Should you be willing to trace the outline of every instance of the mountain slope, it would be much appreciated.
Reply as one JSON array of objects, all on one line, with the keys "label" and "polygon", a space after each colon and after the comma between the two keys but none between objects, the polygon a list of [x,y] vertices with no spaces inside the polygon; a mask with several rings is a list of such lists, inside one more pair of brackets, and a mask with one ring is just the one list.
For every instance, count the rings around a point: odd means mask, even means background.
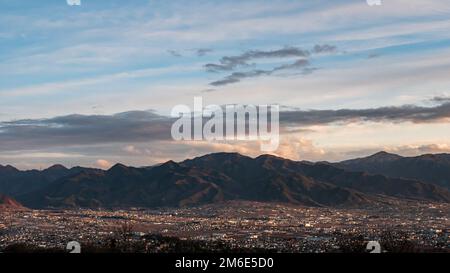
[{"label": "mountain slope", "polygon": [[21,205],[21,204],[12,198],[2,194],[0,194],[0,210],[6,210],[4,209],[13,210],[22,210],[26,208]]}]

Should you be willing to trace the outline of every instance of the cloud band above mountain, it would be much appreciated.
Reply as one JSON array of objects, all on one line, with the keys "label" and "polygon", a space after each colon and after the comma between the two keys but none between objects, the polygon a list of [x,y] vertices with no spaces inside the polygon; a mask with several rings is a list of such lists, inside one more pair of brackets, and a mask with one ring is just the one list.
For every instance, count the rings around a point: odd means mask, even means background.
[{"label": "cloud band above mountain", "polygon": [[[111,115],[71,115],[46,119],[20,120],[0,123],[0,151],[8,151],[41,149],[47,147],[57,147],[69,145],[91,145],[109,143],[145,142],[171,139],[170,130],[175,119],[163,116],[150,111],[133,111]],[[342,124],[353,122],[373,122],[396,123],[406,122],[421,123],[444,122],[450,118],[450,100],[445,98],[438,98],[433,101],[440,103],[430,107],[411,105],[396,106],[362,109],[316,110],[302,110],[280,111],[280,119],[281,131],[287,127],[306,127],[315,125]]]}]

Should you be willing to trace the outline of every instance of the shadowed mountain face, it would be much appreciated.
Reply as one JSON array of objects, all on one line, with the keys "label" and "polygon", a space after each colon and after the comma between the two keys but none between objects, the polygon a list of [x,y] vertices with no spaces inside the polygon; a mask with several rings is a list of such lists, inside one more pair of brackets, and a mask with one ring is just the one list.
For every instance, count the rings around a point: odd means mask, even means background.
[{"label": "shadowed mountain face", "polygon": [[341,162],[334,165],[350,171],[364,171],[373,174],[379,174],[391,177],[413,179],[438,185],[450,189],[450,154],[430,154],[413,157],[402,157],[397,155],[389,154],[385,152],[381,152],[365,158],[360,158]]},{"label": "shadowed mountain face", "polygon": [[[11,167],[0,169],[0,189],[12,196],[28,207],[34,208],[57,207],[144,207],[189,206],[233,200],[241,200],[267,202],[281,202],[313,206],[335,206],[360,207],[376,205],[388,198],[423,200],[441,202],[450,202],[450,193],[447,189],[431,184],[418,181],[399,178],[390,178],[380,175],[370,175],[364,172],[354,172],[345,170],[326,163],[318,163],[298,162],[267,155],[253,158],[234,153],[216,153],[178,163],[170,161],[160,165],[147,168],[135,168],[117,164],[107,171],[77,167],[69,169],[57,165],[43,171],[32,171],[22,172]],[[390,160],[398,160],[389,155]]]}]

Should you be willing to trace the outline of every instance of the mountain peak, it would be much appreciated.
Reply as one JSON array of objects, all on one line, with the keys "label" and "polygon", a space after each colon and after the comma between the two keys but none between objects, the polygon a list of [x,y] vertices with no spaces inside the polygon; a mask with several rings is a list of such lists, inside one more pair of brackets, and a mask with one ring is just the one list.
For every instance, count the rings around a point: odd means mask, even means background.
[{"label": "mountain peak", "polygon": [[254,159],[265,159],[263,160],[270,159],[286,160],[288,159],[286,159],[275,155],[269,154],[263,154],[259,156]]},{"label": "mountain peak", "polygon": [[14,172],[18,171],[19,170],[14,167],[10,165],[5,165],[7,166],[0,165],[0,170]]},{"label": "mountain peak", "polygon": [[114,174],[112,175],[118,174],[122,174],[128,172],[130,169],[131,168],[120,163],[117,163],[106,171],[109,174]]},{"label": "mountain peak", "polygon": [[69,170],[66,167],[60,164],[56,164],[46,169],[45,171],[56,171]]},{"label": "mountain peak", "polygon": [[130,168],[120,163],[118,163],[116,164],[110,168],[107,172],[119,172],[124,171],[129,169]]},{"label": "mountain peak", "polygon": [[402,158],[402,157],[396,154],[389,153],[385,151],[381,151],[379,152],[374,154],[366,158],[368,159],[380,161],[383,161],[394,160]]},{"label": "mountain peak", "polygon": [[161,167],[163,169],[174,169],[180,167],[180,165],[174,161],[172,160],[170,160],[166,162],[161,164],[159,167]]},{"label": "mountain peak", "polygon": [[193,159],[193,160],[197,160],[202,159],[202,160],[206,159],[208,160],[209,159],[224,160],[222,161],[229,160],[249,159],[251,158],[249,157],[236,152],[220,152],[216,153],[213,153],[198,157]]},{"label": "mountain peak", "polygon": [[236,152],[216,152],[218,153],[213,153],[202,156],[200,157],[240,157],[244,156]]},{"label": "mountain peak", "polygon": [[166,162],[161,165],[178,165],[178,163],[174,162],[176,161],[170,160]]},{"label": "mountain peak", "polygon": [[220,168],[226,165],[241,164],[245,162],[250,162],[254,160],[252,158],[235,152],[230,153],[228,152],[221,152],[217,153],[213,153],[197,157],[193,159],[189,159],[179,163],[184,166],[194,166],[198,164],[207,164],[209,168]]}]

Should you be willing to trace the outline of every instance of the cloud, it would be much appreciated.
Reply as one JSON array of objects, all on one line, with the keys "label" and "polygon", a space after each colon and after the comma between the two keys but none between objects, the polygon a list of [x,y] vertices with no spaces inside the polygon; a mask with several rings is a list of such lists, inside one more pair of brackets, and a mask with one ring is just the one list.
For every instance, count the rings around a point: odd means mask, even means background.
[{"label": "cloud", "polygon": [[310,65],[309,60],[301,59],[291,63],[282,65],[274,68],[270,70],[255,70],[244,72],[235,72],[228,76],[227,76],[221,80],[215,81],[210,83],[210,85],[215,86],[221,86],[239,82],[244,79],[248,78],[252,78],[260,76],[268,76],[273,74],[279,71],[293,69],[299,69],[303,67],[302,74],[308,74],[312,72],[315,68],[306,68]]},{"label": "cloud", "polygon": [[393,153],[397,153],[404,156],[415,156],[425,154],[447,153],[449,153],[450,151],[450,145],[448,144],[423,144],[421,145],[407,145],[396,147],[385,149],[388,151]]},{"label": "cloud", "polygon": [[252,70],[254,71],[244,72],[235,72],[221,80],[215,81],[211,83],[210,84],[210,85],[215,86],[221,86],[234,83],[240,82],[242,79],[255,77],[263,75],[269,75],[273,72],[272,71],[258,70]]},{"label": "cloud", "polygon": [[140,147],[135,146],[137,145],[128,145],[123,148],[123,149],[127,154],[132,155],[152,155],[152,151],[148,148]]},{"label": "cloud", "polygon": [[377,58],[381,56],[379,53],[370,53],[367,57],[368,59],[372,59]]},{"label": "cloud", "polygon": [[[253,141],[213,142],[188,141],[190,142],[174,143],[170,146],[178,147],[178,154],[171,155],[182,160],[210,153],[221,152],[234,152],[254,157],[267,153],[260,150],[261,141]],[[286,136],[281,138],[279,148],[275,151],[268,153],[277,156],[287,158],[294,160],[309,160],[313,161],[322,160],[332,155],[323,149],[315,145],[312,140],[294,136]]]},{"label": "cloud", "polygon": [[207,55],[209,53],[213,52],[213,50],[208,48],[199,48],[201,49],[196,49],[196,52],[197,56],[201,57]]},{"label": "cloud", "polygon": [[401,122],[408,122],[421,123],[434,122],[442,120],[448,120],[450,117],[450,100],[444,100],[444,98],[438,98],[443,103],[430,107],[426,107],[414,105],[408,105],[384,107],[363,109],[350,109],[328,110],[308,110],[286,111],[280,113],[280,122],[287,124],[302,125],[315,125],[335,123],[362,122],[366,121],[377,122],[392,122],[396,123]]},{"label": "cloud", "polygon": [[312,52],[317,54],[326,53],[332,53],[336,52],[337,48],[338,47],[331,45],[325,44],[323,45],[315,45],[312,51]]},{"label": "cloud", "polygon": [[252,50],[243,53],[243,54],[235,56],[225,56],[220,59],[219,64],[214,64],[212,63],[204,65],[208,72],[228,71],[233,70],[240,66],[248,66],[250,61],[259,59],[270,58],[277,58],[300,57],[307,57],[311,54],[308,50],[304,50],[296,47],[286,47],[284,48],[270,51]]},{"label": "cloud", "polygon": [[290,69],[295,69],[302,68],[306,67],[310,65],[310,62],[306,59],[300,59],[292,63],[286,64],[276,67],[272,70],[272,73],[278,71]]},{"label": "cloud", "polygon": [[313,161],[322,160],[325,156],[327,154],[325,150],[314,145],[312,140],[291,136],[282,138],[279,146],[278,150],[274,152],[274,155],[295,160],[309,160]]},{"label": "cloud", "polygon": [[431,102],[438,103],[450,103],[450,97],[444,96],[436,96],[431,99]]},{"label": "cloud", "polygon": [[175,57],[182,57],[182,56],[178,51],[172,50],[168,50],[167,52],[171,55]]},{"label": "cloud", "polygon": [[109,169],[112,165],[113,164],[108,161],[103,159],[98,159],[100,160],[97,160],[95,165],[98,167],[102,169]]},{"label": "cloud", "polygon": [[47,147],[86,145],[111,143],[138,142],[167,139],[170,139],[170,130],[173,120],[167,117],[161,116],[149,111],[132,111],[108,116],[106,115],[93,115],[89,116],[81,115],[72,115],[52,118],[48,119],[28,120],[22,120],[0,123],[0,150],[4,151],[13,150],[22,150],[41,149]]},{"label": "cloud", "polygon": [[[131,154],[151,154],[149,150],[135,148],[134,143],[145,143],[172,140],[170,133],[174,119],[166,116],[159,115],[151,111],[131,111],[112,115],[74,115],[64,116],[47,119],[38,119],[20,120],[0,123],[0,151],[41,150],[54,147],[62,147],[67,148],[77,146],[94,146],[110,144],[122,144],[122,151]],[[280,112],[280,129],[283,135],[292,130],[305,129],[314,125],[347,124],[353,122],[371,122],[394,123],[408,122],[419,123],[448,122],[450,118],[450,99],[441,96],[438,100],[442,102],[430,107],[415,105],[406,105],[361,109],[317,110],[285,110]]]},{"label": "cloud", "polygon": [[273,58],[280,59],[297,57],[299,59],[292,63],[287,63],[276,66],[270,69],[259,69],[243,72],[234,72],[222,79],[209,83],[213,86],[222,86],[239,82],[243,79],[271,75],[279,71],[302,69],[302,74],[308,74],[315,70],[315,68],[307,68],[311,65],[309,59],[312,54],[319,54],[332,53],[336,52],[337,47],[332,45],[325,44],[323,45],[315,45],[312,50],[306,50],[295,47],[285,47],[281,49],[269,51],[254,50],[248,51],[240,55],[234,56],[228,56],[222,57],[219,63],[210,63],[205,65],[206,70],[210,72],[216,72],[231,71],[241,67],[247,67],[251,65],[250,61],[261,59]]}]

